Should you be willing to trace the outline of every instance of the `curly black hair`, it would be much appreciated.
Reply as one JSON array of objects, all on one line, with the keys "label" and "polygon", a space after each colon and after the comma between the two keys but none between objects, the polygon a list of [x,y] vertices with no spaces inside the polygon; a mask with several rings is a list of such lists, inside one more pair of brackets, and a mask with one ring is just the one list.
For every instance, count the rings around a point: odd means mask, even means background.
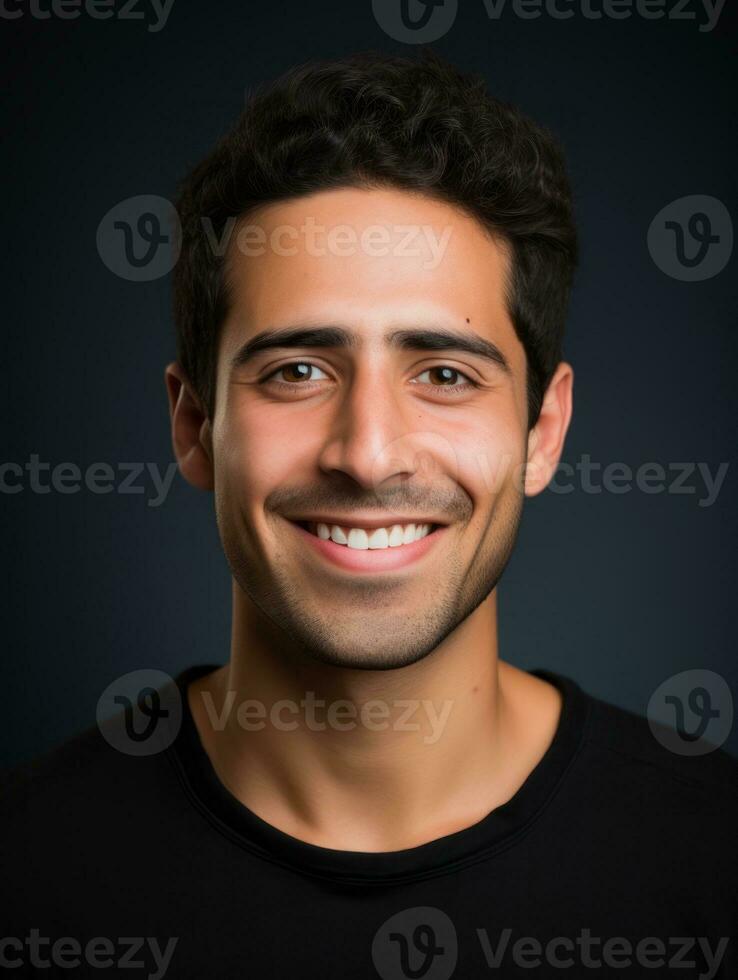
[{"label": "curly black hair", "polygon": [[245,217],[262,205],[333,188],[389,186],[419,191],[463,209],[509,247],[511,273],[505,285],[506,306],[527,358],[528,428],[536,423],[546,388],[561,357],[565,320],[578,251],[570,189],[562,150],[550,131],[523,115],[517,107],[489,96],[483,76],[463,73],[427,48],[413,58],[365,51],[334,60],[310,60],[254,91],[234,125],[180,185],[176,206],[182,226],[181,253],[172,277],[178,360],[209,416],[214,416],[215,372],[219,331],[228,309],[228,290],[224,278],[225,257],[212,248],[213,234],[219,239],[229,219]]}]

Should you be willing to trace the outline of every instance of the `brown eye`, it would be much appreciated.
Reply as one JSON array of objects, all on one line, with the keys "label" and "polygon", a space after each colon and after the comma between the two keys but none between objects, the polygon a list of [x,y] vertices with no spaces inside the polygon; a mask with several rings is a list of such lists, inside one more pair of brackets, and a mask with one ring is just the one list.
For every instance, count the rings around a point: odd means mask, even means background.
[{"label": "brown eye", "polygon": [[[476,383],[461,371],[446,365],[439,365],[426,369],[417,377],[421,379],[423,375],[433,376],[434,380],[430,382],[421,382],[436,388],[447,388],[453,390],[465,390],[473,387],[477,387]],[[465,383],[459,384],[456,383],[457,379],[464,379]]]},{"label": "brown eye", "polygon": [[280,369],[284,374],[285,380],[290,381],[301,381],[308,380],[312,366],[303,362],[295,362]]},{"label": "brown eye", "polygon": [[450,384],[455,380],[453,379],[461,373],[449,367],[440,366],[442,367],[436,367],[429,369],[429,373],[432,377],[434,371],[436,373],[436,377],[441,379],[442,385]]},{"label": "brown eye", "polygon": [[[265,379],[265,382],[272,382],[276,384],[286,384],[295,386],[295,382],[301,382],[327,379],[328,376],[320,368],[313,364],[308,362],[290,362],[277,369]],[[322,378],[316,378],[312,372],[318,371],[322,376]],[[286,379],[284,381],[279,378],[280,374]]]}]

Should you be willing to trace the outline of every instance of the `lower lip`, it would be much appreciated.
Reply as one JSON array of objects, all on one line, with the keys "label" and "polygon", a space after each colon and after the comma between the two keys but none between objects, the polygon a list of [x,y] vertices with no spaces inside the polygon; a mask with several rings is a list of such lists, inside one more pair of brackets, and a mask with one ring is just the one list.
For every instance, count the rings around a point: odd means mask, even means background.
[{"label": "lower lip", "polygon": [[315,551],[333,564],[349,571],[366,572],[385,572],[403,568],[416,562],[429,552],[447,530],[447,526],[441,526],[426,536],[411,543],[384,549],[356,549],[336,543],[329,539],[325,540],[318,537],[294,522],[289,522]]}]

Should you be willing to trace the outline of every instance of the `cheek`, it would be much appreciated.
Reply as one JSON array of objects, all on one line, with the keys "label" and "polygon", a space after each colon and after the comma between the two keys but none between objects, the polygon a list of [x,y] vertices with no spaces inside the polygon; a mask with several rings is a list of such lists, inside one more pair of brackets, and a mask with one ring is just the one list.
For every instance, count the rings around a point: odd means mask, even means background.
[{"label": "cheek", "polygon": [[478,425],[456,434],[454,441],[456,472],[454,477],[474,501],[476,507],[488,507],[494,503],[494,498],[508,487],[515,479],[525,461],[525,441],[519,428],[509,420],[498,418],[494,424]]},{"label": "cheek", "polygon": [[242,505],[248,506],[249,501],[261,502],[275,488],[293,483],[312,456],[309,445],[301,435],[293,417],[286,413],[271,413],[255,408],[254,404],[239,406],[233,404],[229,415],[223,418],[214,433],[214,446],[217,478],[221,487]]}]

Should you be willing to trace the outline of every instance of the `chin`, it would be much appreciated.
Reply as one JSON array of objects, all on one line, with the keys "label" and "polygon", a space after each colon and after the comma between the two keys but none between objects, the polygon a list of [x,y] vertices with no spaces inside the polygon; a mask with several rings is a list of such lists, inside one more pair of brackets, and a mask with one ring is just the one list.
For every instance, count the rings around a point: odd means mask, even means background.
[{"label": "chin", "polygon": [[385,653],[377,653],[375,649],[371,653],[359,652],[336,651],[323,649],[319,651],[309,651],[313,659],[325,664],[345,669],[375,671],[386,671],[404,668],[418,662],[427,656],[433,651],[423,651],[419,653],[409,652],[405,654],[398,653],[396,649]]}]

